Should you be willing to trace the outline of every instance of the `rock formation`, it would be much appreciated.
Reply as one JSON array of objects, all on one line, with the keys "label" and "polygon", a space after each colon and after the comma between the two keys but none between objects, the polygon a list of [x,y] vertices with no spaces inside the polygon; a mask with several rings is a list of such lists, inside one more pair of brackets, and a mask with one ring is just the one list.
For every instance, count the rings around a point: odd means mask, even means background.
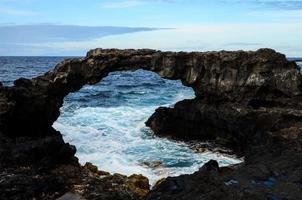
[{"label": "rock formation", "polygon": [[[204,52],[164,52],[144,49],[140,50],[95,49],[87,53],[87,57],[66,60],[56,66],[53,70],[31,80],[22,78],[15,81],[13,87],[5,87],[0,84],[0,167],[5,173],[1,174],[0,178],[11,181],[0,181],[1,192],[4,198],[13,193],[8,189],[13,185],[17,188],[30,188],[36,186],[35,174],[39,175],[44,186],[26,194],[42,198],[53,198],[69,190],[74,183],[73,172],[69,172],[62,178],[52,179],[57,169],[65,165],[75,167],[83,176],[86,181],[91,179],[83,167],[78,166],[74,147],[64,142],[60,133],[52,128],[52,124],[57,120],[65,96],[80,89],[83,85],[96,83],[113,71],[132,70],[142,69],[152,71],[167,79],[180,79],[184,85],[192,87],[197,97],[192,100],[185,100],[176,104],[174,108],[159,108],[146,123],[158,135],[184,139],[209,140],[232,149],[240,156],[245,156],[245,163],[237,167],[221,168],[212,161],[192,175],[168,178],[160,183],[148,195],[148,199],[271,199],[277,198],[296,199],[302,194],[301,188],[302,180],[301,160],[302,108],[301,101],[302,79],[298,66],[293,62],[288,61],[285,56],[270,49],[263,49],[253,52],[236,51]],[[134,195],[118,197],[124,199],[143,198],[135,195],[139,191],[145,191],[145,186],[129,183],[128,178],[124,177],[122,182],[132,186],[127,186]],[[16,172],[16,168],[20,169],[19,176],[12,180],[6,178]],[[66,189],[58,190],[50,185],[66,185]],[[21,185],[23,179],[30,180],[25,184]],[[107,200],[115,197],[108,195]]]}]

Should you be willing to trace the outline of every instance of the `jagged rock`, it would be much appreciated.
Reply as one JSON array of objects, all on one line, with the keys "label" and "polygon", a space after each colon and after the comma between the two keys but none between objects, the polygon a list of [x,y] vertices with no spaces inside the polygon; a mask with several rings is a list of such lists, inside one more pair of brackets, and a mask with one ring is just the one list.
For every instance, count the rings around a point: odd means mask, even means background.
[{"label": "jagged rock", "polygon": [[[146,123],[157,135],[171,137],[184,140],[193,139],[208,140],[232,149],[240,156],[245,156],[245,164],[238,166],[233,170],[219,170],[219,174],[211,174],[211,181],[209,181],[209,173],[202,170],[191,175],[172,178],[164,181],[151,191],[147,199],[226,199],[299,199],[302,194],[300,182],[302,176],[302,172],[299,168],[302,164],[301,160],[302,156],[301,150],[302,144],[302,108],[300,92],[288,93],[277,88],[278,79],[284,80],[281,75],[276,75],[273,69],[267,69],[268,78],[268,82],[263,85],[256,79],[257,85],[250,90],[244,91],[239,89],[238,92],[244,92],[236,98],[225,98],[225,96],[200,96],[194,99],[179,102],[172,108],[161,107],[150,117]],[[171,182],[180,182],[185,186],[175,194],[172,188],[167,188],[167,184],[171,186]],[[301,76],[296,68],[297,77],[293,76],[287,80],[297,81]],[[301,90],[300,82],[297,86],[297,91]],[[291,179],[288,177],[296,177],[297,179]],[[204,190],[210,188],[209,192]],[[262,69],[266,69],[265,64]],[[195,188],[196,184],[200,187]]]},{"label": "jagged rock", "polygon": [[[250,151],[253,146],[264,145],[264,144],[271,145],[279,139],[280,140],[284,137],[289,137],[289,134],[294,138],[297,137],[297,132],[301,126],[302,112],[302,106],[300,98],[291,98],[279,99],[275,98],[275,100],[283,103],[278,106],[272,104],[268,106],[263,105],[256,109],[251,106],[225,101],[220,103],[214,102],[208,102],[201,99],[186,100],[179,102],[172,108],[160,108],[150,117],[146,123],[157,135],[164,136],[170,136],[174,138],[186,140],[190,139],[211,140],[223,146],[234,150],[239,155],[245,155]],[[292,130],[292,133],[290,134],[288,130]]]},{"label": "jagged rock", "polygon": [[211,160],[209,161],[205,164],[204,165],[204,166],[200,168],[200,171],[219,171],[219,165],[217,161],[215,160]]},{"label": "jagged rock", "polygon": [[146,197],[146,196],[149,192],[150,187],[149,180],[145,177],[142,175],[138,175],[134,174],[130,176],[129,175],[128,182],[129,188],[141,197]]},{"label": "jagged rock", "polygon": [[98,170],[97,166],[96,166],[89,162],[87,162],[84,166],[84,168],[94,173],[97,173],[98,171]]},{"label": "jagged rock", "polygon": [[[91,199],[143,199],[148,192],[146,178],[139,176],[127,177],[119,174],[111,175],[99,172],[92,166],[79,167],[75,155],[75,147],[65,144],[60,133],[52,128],[52,124],[57,120],[65,96],[80,89],[83,85],[96,83],[113,71],[132,70],[142,69],[152,71],[167,79],[181,80],[184,85],[192,87],[196,95],[196,99],[179,102],[172,108],[159,108],[147,122],[157,135],[186,139],[210,140],[232,149],[239,155],[245,156],[245,163],[230,170],[221,170],[213,160],[193,175],[187,175],[164,179],[150,194],[147,199],[283,199],[298,199],[301,195],[302,173],[300,169],[301,163],[302,107],[301,103],[302,79],[298,66],[293,62],[288,61],[285,56],[270,49],[261,49],[257,51],[183,52],[164,52],[145,49],[140,50],[96,49],[87,53],[85,58],[68,59],[60,63],[52,70],[41,76],[31,79],[22,78],[15,81],[13,87],[0,86],[0,169],[9,173],[0,176],[4,181],[0,182],[0,199],[9,199],[32,198],[47,199],[61,196],[70,191],[84,198]],[[9,174],[23,167],[30,167],[29,172],[21,171],[16,177]],[[38,187],[36,177],[43,185]],[[7,188],[17,188],[12,191]],[[65,165],[71,166],[64,169]]]},{"label": "jagged rock", "polygon": [[13,199],[56,199],[58,198],[65,199],[77,197],[81,199],[87,199],[92,200],[96,199],[113,200],[136,200],[144,199],[149,190],[149,182],[146,177],[139,175],[133,175],[129,177],[123,175],[115,174],[114,175],[106,174],[99,175],[99,171],[91,170],[90,168],[73,165],[59,165],[50,170],[44,171],[33,167],[11,168],[7,168],[0,173],[0,200]]},{"label": "jagged rock", "polygon": [[[89,52],[85,58],[67,60],[57,65],[55,69],[41,76],[31,80],[21,79],[15,81],[15,86],[9,88],[5,88],[1,93],[9,99],[9,102],[14,102],[15,106],[5,112],[11,112],[11,117],[1,118],[0,125],[2,120],[7,120],[6,127],[1,127],[5,134],[10,137],[19,136],[38,136],[47,134],[48,130],[59,115],[59,109],[62,105],[64,97],[71,92],[78,91],[84,84],[93,84],[99,81],[109,73],[115,71],[143,69],[153,71],[168,79],[180,79],[184,84],[193,88],[198,98],[206,97],[211,100],[212,96],[222,100],[226,99],[232,101],[248,101],[255,100],[254,104],[265,101],[274,100],[275,95],[289,97],[300,95],[301,79],[297,65],[286,60],[285,56],[269,49],[261,49],[255,52],[246,52],[242,51],[232,52],[223,51],[219,52],[195,52],[189,53],[181,52],[177,53],[173,52],[163,52],[151,50],[121,50],[113,49],[109,50],[97,49]],[[13,126],[17,123],[20,126]]]}]

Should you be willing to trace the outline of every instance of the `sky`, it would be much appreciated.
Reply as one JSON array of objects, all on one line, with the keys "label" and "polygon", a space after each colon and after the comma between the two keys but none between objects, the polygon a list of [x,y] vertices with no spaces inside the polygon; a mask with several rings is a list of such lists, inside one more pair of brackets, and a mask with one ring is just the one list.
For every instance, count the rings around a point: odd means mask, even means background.
[{"label": "sky", "polygon": [[274,49],[291,57],[302,57],[302,0],[85,0],[0,0],[0,56],[83,56],[89,49],[98,48],[149,48],[162,50],[185,51],[239,50],[254,50],[265,47]]}]

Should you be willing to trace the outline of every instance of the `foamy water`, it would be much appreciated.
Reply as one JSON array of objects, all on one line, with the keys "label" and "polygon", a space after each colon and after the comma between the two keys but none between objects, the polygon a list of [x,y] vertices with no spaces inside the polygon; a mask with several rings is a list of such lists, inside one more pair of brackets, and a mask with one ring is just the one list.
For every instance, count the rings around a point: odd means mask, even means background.
[{"label": "foamy water", "polygon": [[106,78],[100,83],[94,86],[87,86],[77,93],[72,94],[67,97],[63,107],[61,110],[62,114],[54,125],[56,129],[62,132],[65,141],[75,145],[77,149],[76,155],[82,164],[90,162],[96,165],[102,170],[112,173],[119,173],[127,175],[135,174],[142,174],[148,177],[152,184],[164,177],[192,173],[199,169],[203,164],[211,159],[215,159],[222,165],[227,165],[240,162],[240,160],[213,153],[197,153],[189,147],[186,143],[173,141],[167,139],[154,136],[144,123],[152,114],[158,106],[171,106],[178,101],[187,98],[194,98],[193,90],[182,86],[180,82],[176,81],[163,80],[153,73],[140,70],[136,72],[117,72]]}]

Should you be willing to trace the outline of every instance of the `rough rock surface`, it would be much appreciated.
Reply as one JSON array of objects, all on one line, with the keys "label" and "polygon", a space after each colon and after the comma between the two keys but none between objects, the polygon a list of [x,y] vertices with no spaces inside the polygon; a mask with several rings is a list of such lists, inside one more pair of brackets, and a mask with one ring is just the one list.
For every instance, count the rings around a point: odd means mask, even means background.
[{"label": "rough rock surface", "polygon": [[68,165],[62,164],[48,170],[35,169],[32,166],[16,168],[5,168],[0,174],[0,200],[13,199],[57,199],[57,198],[73,200],[77,198],[80,199],[98,199],[105,200],[109,199],[116,200],[136,200],[145,199],[146,194],[149,192],[149,180],[141,175],[133,175],[128,177],[120,174],[116,174],[110,175],[109,173],[100,171],[96,167],[89,163],[86,163],[86,165],[82,166],[68,164]]},{"label": "rough rock surface", "polygon": [[[184,85],[192,87],[197,98],[177,103],[174,108],[159,108],[146,123],[156,134],[183,139],[209,140],[232,149],[239,155],[245,155],[245,164],[220,169],[215,161],[210,162],[194,174],[171,178],[161,181],[148,195],[147,199],[299,199],[302,195],[301,143],[302,125],[301,85],[302,78],[297,65],[287,60],[285,56],[270,49],[261,49],[257,51],[213,52],[163,52],[145,49],[139,50],[96,49],[87,53],[85,58],[66,60],[56,66],[52,71],[30,80],[22,78],[15,81],[13,87],[5,87],[0,84],[0,167],[1,171],[0,192],[4,199],[16,193],[11,199],[41,198],[52,199],[68,192],[64,198],[69,197],[95,199],[139,199],[146,195],[146,180],[142,177],[126,177],[118,175],[118,177],[107,175],[114,184],[109,187],[104,186],[106,180],[97,178],[96,171],[92,166],[93,176],[84,168],[78,166],[74,147],[64,142],[60,133],[53,129],[52,125],[57,118],[65,96],[80,89],[83,85],[96,83],[113,71],[145,69],[154,72],[167,79],[180,79]],[[71,166],[75,171],[63,169],[63,173],[53,173],[65,166]],[[85,189],[75,190],[76,181]],[[76,179],[74,173],[78,173],[76,177],[85,177]]]}]

